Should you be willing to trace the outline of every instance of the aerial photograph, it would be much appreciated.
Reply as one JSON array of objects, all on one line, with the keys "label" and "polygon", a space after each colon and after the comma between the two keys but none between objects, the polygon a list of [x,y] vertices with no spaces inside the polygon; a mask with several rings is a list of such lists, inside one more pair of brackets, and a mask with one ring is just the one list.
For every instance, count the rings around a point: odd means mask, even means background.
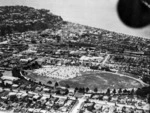
[{"label": "aerial photograph", "polygon": [[150,0],[0,0],[0,113],[150,113]]}]

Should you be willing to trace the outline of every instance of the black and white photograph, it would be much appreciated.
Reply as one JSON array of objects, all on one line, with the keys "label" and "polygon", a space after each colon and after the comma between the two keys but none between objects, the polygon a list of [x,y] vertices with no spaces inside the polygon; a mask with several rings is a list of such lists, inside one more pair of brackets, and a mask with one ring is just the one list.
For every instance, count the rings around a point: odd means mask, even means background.
[{"label": "black and white photograph", "polygon": [[0,113],[150,113],[150,0],[0,0]]}]

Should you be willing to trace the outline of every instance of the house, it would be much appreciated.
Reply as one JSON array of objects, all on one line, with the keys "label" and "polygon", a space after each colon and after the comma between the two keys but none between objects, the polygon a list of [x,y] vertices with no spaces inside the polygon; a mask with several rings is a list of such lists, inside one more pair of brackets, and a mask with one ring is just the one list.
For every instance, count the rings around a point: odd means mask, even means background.
[{"label": "house", "polygon": [[13,84],[12,87],[14,89],[15,89],[19,86],[17,84]]},{"label": "house", "polygon": [[103,96],[103,100],[106,101],[108,101],[109,97],[107,96]]},{"label": "house", "polygon": [[111,102],[117,102],[118,98],[117,96],[113,96],[111,99]]},{"label": "house", "polygon": [[3,92],[3,88],[0,87],[0,93]]},{"label": "house", "polygon": [[141,109],[136,109],[134,113],[143,113],[143,110]]},{"label": "house", "polygon": [[74,96],[78,98],[81,98],[83,95],[83,93],[76,92]]},{"label": "house", "polygon": [[8,80],[13,81],[14,80],[18,80],[19,78],[11,76],[2,76],[1,78],[4,80]]},{"label": "house", "polygon": [[12,85],[13,83],[13,81],[9,80],[4,80],[4,84],[6,85],[7,84]]}]

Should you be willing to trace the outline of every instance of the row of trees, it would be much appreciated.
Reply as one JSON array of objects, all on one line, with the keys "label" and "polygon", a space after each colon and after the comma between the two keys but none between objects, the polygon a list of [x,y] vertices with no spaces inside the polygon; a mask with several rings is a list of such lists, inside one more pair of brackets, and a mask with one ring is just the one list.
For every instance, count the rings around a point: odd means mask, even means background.
[{"label": "row of trees", "polygon": [[42,67],[37,61],[33,62],[34,63],[30,62],[32,63],[28,62],[28,64],[27,64],[22,68],[26,70],[29,69],[30,70],[34,69],[38,69]]},{"label": "row of trees", "polygon": [[87,93],[89,90],[88,86],[87,88],[78,88],[76,87],[74,91],[76,94],[76,92],[83,93]]}]

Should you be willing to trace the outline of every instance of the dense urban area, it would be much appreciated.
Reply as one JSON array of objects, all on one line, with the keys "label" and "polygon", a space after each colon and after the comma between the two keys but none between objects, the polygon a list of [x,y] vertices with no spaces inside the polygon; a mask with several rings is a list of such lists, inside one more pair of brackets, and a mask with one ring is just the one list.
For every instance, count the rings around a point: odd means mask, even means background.
[{"label": "dense urban area", "polygon": [[55,15],[48,10],[44,9],[35,9],[31,7],[23,6],[1,6],[0,9],[0,112],[5,113],[150,113],[150,85],[150,39],[132,36],[105,30],[82,25],[65,21],[59,16]]}]

